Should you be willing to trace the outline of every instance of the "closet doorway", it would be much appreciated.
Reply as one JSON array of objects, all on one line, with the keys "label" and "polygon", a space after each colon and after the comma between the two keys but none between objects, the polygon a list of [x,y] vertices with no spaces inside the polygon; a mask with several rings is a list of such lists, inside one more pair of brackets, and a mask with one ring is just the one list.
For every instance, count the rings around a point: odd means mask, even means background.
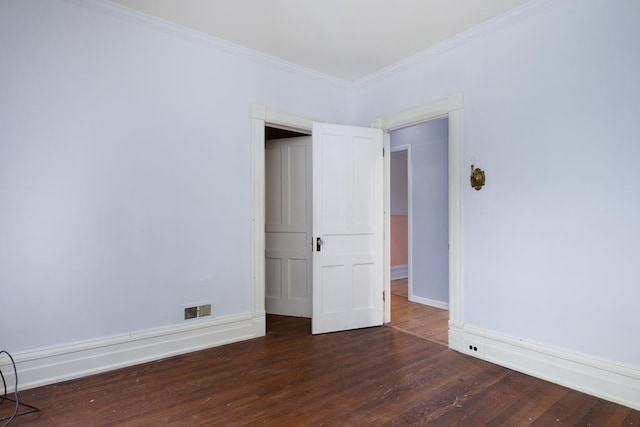
[{"label": "closet doorway", "polygon": [[265,127],[265,296],[265,305],[266,313],[271,314],[312,318],[312,256],[310,243],[312,230],[311,181],[311,136],[292,131],[269,127]]}]

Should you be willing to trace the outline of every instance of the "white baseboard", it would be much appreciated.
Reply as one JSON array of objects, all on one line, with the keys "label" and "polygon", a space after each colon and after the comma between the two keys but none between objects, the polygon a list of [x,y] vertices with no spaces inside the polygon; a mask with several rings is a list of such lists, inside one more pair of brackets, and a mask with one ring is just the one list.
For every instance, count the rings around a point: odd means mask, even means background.
[{"label": "white baseboard", "polygon": [[[19,383],[18,390],[23,390],[107,371],[221,345],[266,335],[266,318],[264,313],[247,314],[204,320],[197,320],[191,323],[82,342],[12,355],[17,365]],[[6,360],[2,360],[0,367],[6,378],[8,387],[13,391],[15,381],[13,368]]]},{"label": "white baseboard", "polygon": [[439,301],[421,297],[415,296],[409,296],[409,301],[419,303],[425,305],[431,306],[437,308],[448,310],[450,305],[446,302]]},{"label": "white baseboard", "polygon": [[466,325],[462,326],[449,325],[449,346],[454,350],[530,375],[635,409],[640,411],[640,367],[619,364],[556,348],[522,340],[490,331],[486,331]]},{"label": "white baseboard", "polygon": [[391,266],[390,270],[390,274],[391,280],[399,279],[408,278],[408,265],[399,265],[395,266]]}]

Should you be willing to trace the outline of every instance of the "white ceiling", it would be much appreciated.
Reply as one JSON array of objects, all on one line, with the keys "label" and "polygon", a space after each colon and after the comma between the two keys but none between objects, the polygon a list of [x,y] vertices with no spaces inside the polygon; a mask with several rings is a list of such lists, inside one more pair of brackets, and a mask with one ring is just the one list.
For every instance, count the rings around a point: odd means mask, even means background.
[{"label": "white ceiling", "polygon": [[110,0],[127,7],[293,63],[350,82],[358,80],[519,6],[530,0]]}]

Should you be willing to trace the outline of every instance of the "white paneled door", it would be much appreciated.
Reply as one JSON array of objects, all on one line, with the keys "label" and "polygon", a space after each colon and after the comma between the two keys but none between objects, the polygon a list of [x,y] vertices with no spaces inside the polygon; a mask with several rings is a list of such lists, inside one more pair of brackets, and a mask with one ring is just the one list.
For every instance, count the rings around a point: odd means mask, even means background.
[{"label": "white paneled door", "polygon": [[311,281],[312,277],[311,260],[311,211],[312,207],[311,192],[311,136],[267,141],[265,149],[265,182],[266,190],[265,223],[266,313],[311,318],[312,307],[311,298]]},{"label": "white paneled door", "polygon": [[382,130],[376,129],[314,123],[312,151],[313,177],[313,297],[312,334],[322,333],[380,325],[383,321],[383,141]]}]

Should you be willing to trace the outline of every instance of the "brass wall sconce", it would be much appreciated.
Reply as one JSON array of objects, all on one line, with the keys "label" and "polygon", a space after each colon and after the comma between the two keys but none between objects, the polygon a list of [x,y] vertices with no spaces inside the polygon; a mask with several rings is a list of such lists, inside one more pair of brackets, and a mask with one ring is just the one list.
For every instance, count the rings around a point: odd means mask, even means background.
[{"label": "brass wall sconce", "polygon": [[470,182],[472,187],[476,190],[480,190],[485,184],[486,179],[484,171],[479,168],[474,169],[474,165],[471,165],[471,171]]}]

